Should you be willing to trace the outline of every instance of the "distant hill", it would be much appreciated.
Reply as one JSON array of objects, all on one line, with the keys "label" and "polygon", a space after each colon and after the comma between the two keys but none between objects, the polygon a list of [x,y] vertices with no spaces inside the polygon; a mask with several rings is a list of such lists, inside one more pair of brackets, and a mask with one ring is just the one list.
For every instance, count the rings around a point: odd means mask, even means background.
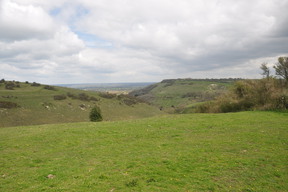
[{"label": "distant hill", "polygon": [[122,93],[127,94],[127,93],[136,89],[140,89],[152,84],[156,83],[154,82],[142,82],[137,83],[98,83],[80,84],[59,84],[58,86],[66,87],[70,88],[74,88],[83,90],[96,91],[104,92],[117,93]]},{"label": "distant hill", "polygon": [[145,101],[157,106],[162,110],[169,112],[179,112],[183,113],[188,112],[196,105],[203,102],[211,100],[227,91],[228,87],[230,87],[233,83],[240,79],[233,79],[228,79],[170,79],[164,80],[159,83],[152,84],[144,88],[133,91],[129,93],[131,96],[135,96]]},{"label": "distant hill", "polygon": [[64,123],[89,121],[89,115],[91,108],[95,105],[100,106],[104,121],[140,118],[154,116],[162,113],[158,108],[154,107],[129,96],[87,91],[63,87],[55,86],[43,85],[36,83],[9,81],[2,80],[0,83],[0,127],[15,126]]}]

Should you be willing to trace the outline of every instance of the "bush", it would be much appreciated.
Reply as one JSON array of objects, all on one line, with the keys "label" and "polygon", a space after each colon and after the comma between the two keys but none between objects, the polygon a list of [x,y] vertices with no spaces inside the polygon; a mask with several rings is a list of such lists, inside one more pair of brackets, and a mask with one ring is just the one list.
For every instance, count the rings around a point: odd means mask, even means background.
[{"label": "bush", "polygon": [[98,101],[100,100],[95,97],[91,96],[90,99],[90,101]]},{"label": "bush", "polygon": [[90,101],[90,97],[85,93],[81,93],[78,95],[78,99],[84,101]]},{"label": "bush", "polygon": [[34,82],[30,85],[33,86],[37,87],[42,85],[41,84]]},{"label": "bush", "polygon": [[144,101],[134,96],[122,94],[120,95],[118,95],[117,98],[118,100],[122,100],[122,102],[128,106],[130,106],[135,105],[140,103],[144,103]]},{"label": "bush", "polygon": [[105,93],[106,92],[101,92],[99,95],[100,97],[108,99],[111,99],[116,97],[116,94],[111,94],[107,92]]},{"label": "bush", "polygon": [[97,106],[95,106],[91,109],[89,117],[90,119],[90,121],[95,122],[99,122],[103,120],[101,113],[101,111],[99,107]]},{"label": "bush", "polygon": [[73,99],[77,99],[77,96],[69,92],[68,91],[67,96]]},{"label": "bush", "polygon": [[3,83],[5,83],[5,88],[9,90],[14,90],[15,86],[16,88],[20,88],[20,83],[19,82],[11,81],[7,81]]},{"label": "bush", "polygon": [[56,95],[54,96],[54,100],[65,100],[67,98],[66,95],[62,94],[64,95]]},{"label": "bush", "polygon": [[267,79],[255,80],[248,80],[236,82],[230,92],[226,94],[219,97],[213,102],[206,103],[197,107],[196,112],[232,112],[250,110],[264,110],[287,109],[288,107],[287,101],[288,95],[287,90],[279,80],[272,78],[265,78]]},{"label": "bush", "polygon": [[4,108],[9,109],[20,107],[17,103],[10,102],[6,101],[0,101],[0,108]]},{"label": "bush", "polygon": [[9,82],[5,84],[5,88],[8,90],[14,90],[15,84],[11,82]]},{"label": "bush", "polygon": [[195,99],[201,97],[201,94],[194,92],[189,92],[187,93],[186,93],[180,97],[184,98],[194,98]]},{"label": "bush", "polygon": [[51,90],[55,91],[56,89],[56,88],[52,86],[47,85],[43,87],[45,88],[43,89]]},{"label": "bush", "polygon": [[69,92],[68,91],[67,96],[73,99],[76,99],[84,101],[98,101],[100,100],[95,97],[91,96],[90,96],[85,93],[81,93],[77,95],[72,94],[72,93]]}]

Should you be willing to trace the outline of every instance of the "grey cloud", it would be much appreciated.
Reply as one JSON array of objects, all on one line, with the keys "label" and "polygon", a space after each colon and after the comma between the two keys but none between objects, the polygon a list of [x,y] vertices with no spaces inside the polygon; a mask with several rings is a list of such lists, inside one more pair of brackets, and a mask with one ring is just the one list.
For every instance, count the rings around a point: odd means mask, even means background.
[{"label": "grey cloud", "polygon": [[[141,81],[160,80],[164,78],[173,78],[195,76],[205,78],[207,74],[218,76],[225,75],[225,69],[232,75],[241,75],[255,77],[255,71],[259,70],[258,61],[268,57],[276,57],[282,54],[288,54],[288,29],[287,0],[260,0],[250,1],[212,0],[208,1],[198,0],[193,1],[185,0],[141,0],[137,1],[131,0],[122,1],[114,0],[107,1],[73,0],[62,0],[58,5],[56,0],[47,1],[43,0],[28,0],[24,2],[20,0],[1,0],[1,4],[10,2],[10,9],[17,9],[17,5],[28,11],[22,18],[10,16],[15,22],[8,22],[7,17],[0,17],[0,42],[0,63],[28,72],[29,67],[50,80],[59,81],[70,81],[75,78],[74,82],[81,81]],[[97,46],[102,39],[112,44],[112,48]],[[54,15],[49,15],[54,8],[61,9],[61,13]],[[81,7],[85,14],[79,14],[76,7]],[[39,21],[40,18],[49,18],[47,23]],[[97,38],[84,38],[83,33]],[[63,80],[61,76],[66,76],[67,80]],[[23,24],[21,19],[28,21]],[[41,15],[37,19],[34,15]]]}]

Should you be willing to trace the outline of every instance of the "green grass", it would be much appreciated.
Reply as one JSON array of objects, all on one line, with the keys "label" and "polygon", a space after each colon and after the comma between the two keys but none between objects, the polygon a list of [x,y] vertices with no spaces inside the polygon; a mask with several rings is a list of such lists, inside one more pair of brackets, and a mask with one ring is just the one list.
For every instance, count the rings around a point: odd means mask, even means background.
[{"label": "green grass", "polygon": [[[161,114],[160,109],[144,103],[139,103],[131,105],[126,105],[123,101],[123,99],[118,99],[117,97],[109,99],[105,98],[99,96],[99,93],[90,91],[86,91],[55,86],[56,90],[50,90],[44,89],[44,84],[38,87],[34,87],[30,84],[20,83],[20,88],[14,88],[14,90],[6,90],[4,84],[0,84],[0,101],[6,101],[16,103],[21,106],[20,108],[8,109],[0,108],[0,127],[46,124],[50,124],[76,122],[85,122],[89,121],[89,114],[93,106],[96,105],[101,108],[103,119],[107,121],[129,119],[148,117]],[[67,95],[68,92],[75,95],[82,93],[92,96],[98,99],[100,101],[82,101],[78,99],[72,99],[68,97],[64,100],[54,100],[54,95]],[[86,107],[81,109],[80,105],[85,105]]]},{"label": "green grass", "polygon": [[[78,192],[83,191],[157,191],[161,192],[180,191],[258,191],[264,192],[277,191],[288,191],[288,113],[264,112],[240,112],[242,113],[209,114],[169,115],[144,119],[95,123],[81,123],[50,125],[0,128],[0,191],[21,191],[25,192],[54,191]],[[50,173],[53,178],[47,178]]]},{"label": "green grass", "polygon": [[168,80],[160,82],[153,85],[153,89],[148,89],[147,92],[147,87],[139,91],[139,90],[134,91],[130,94],[139,95],[139,97],[145,100],[150,103],[162,108],[164,111],[173,113],[175,110],[183,112],[188,107],[195,104],[214,99],[217,96],[227,91],[228,88],[232,85],[235,80],[204,80],[182,79],[174,79],[172,80]]}]

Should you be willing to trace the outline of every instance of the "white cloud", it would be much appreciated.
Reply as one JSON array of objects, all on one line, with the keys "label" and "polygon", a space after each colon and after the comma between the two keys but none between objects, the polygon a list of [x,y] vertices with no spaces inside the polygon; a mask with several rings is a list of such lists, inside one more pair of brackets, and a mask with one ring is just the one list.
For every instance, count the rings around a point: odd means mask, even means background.
[{"label": "white cloud", "polygon": [[[173,0],[169,1],[163,0],[112,0],[108,1],[102,0],[91,1],[87,0],[1,0],[0,5],[0,63],[3,77],[35,78],[48,83],[89,82],[142,81],[159,81],[165,78],[192,77],[202,78],[211,77],[261,77],[257,71],[259,62],[266,58],[275,58],[288,53],[288,14],[286,10],[288,6],[288,0],[257,0],[253,1],[209,0]],[[39,74],[34,77],[33,73]]]},{"label": "white cloud", "polygon": [[3,0],[0,4],[0,29],[1,27],[0,34],[0,39],[3,40],[13,41],[18,40],[36,38],[50,38],[53,34],[54,29],[55,25],[50,17],[41,7],[31,6],[32,5],[27,6],[23,6],[13,2],[14,1]]}]

